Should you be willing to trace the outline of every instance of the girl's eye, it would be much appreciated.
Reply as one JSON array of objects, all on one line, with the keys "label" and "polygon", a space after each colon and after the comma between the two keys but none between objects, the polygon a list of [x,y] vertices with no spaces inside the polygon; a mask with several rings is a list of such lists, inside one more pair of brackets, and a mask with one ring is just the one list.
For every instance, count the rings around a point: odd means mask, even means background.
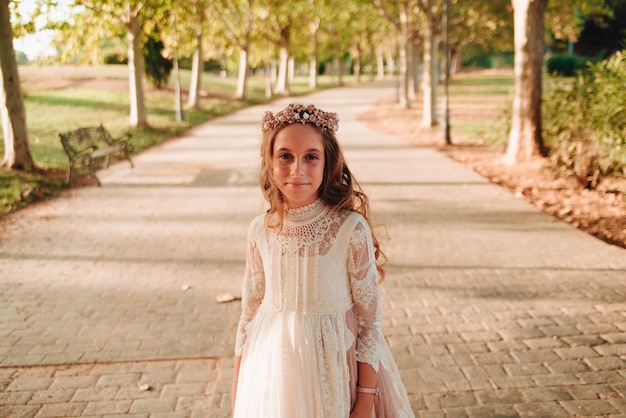
[{"label": "girl's eye", "polygon": [[291,157],[291,155],[286,153],[281,153],[283,154],[279,154],[278,157],[280,159],[290,159]]},{"label": "girl's eye", "polygon": [[307,155],[307,159],[314,160],[318,160],[319,158],[318,156],[314,154],[309,154],[311,155]]}]

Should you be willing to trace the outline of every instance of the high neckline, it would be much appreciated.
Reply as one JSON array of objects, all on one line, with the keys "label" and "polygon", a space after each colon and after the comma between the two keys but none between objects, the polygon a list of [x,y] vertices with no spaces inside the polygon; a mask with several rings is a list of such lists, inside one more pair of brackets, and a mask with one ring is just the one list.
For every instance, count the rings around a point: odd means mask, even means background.
[{"label": "high neckline", "polygon": [[304,206],[298,208],[288,209],[285,210],[285,220],[291,225],[308,223],[314,220],[326,211],[326,207],[322,200],[318,198],[314,202]]}]

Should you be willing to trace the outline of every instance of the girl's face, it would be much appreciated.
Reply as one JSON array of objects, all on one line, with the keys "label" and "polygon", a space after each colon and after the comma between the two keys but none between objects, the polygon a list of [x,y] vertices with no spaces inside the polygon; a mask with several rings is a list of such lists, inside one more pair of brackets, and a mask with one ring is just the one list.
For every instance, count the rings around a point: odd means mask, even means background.
[{"label": "girl's face", "polygon": [[285,206],[289,209],[301,207],[314,202],[318,196],[318,191],[323,180],[325,160],[323,139],[319,131],[311,125],[295,123],[284,128],[276,135],[272,155],[272,165],[273,179],[283,196]]}]

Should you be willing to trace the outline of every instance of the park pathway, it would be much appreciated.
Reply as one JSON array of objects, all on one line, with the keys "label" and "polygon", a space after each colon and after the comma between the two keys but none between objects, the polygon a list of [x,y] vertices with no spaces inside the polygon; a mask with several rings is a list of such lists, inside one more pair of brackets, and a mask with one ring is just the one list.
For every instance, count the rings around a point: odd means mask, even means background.
[{"label": "park pathway", "polygon": [[[214,120],[136,156],[134,170],[121,163],[101,172],[102,188],[79,188],[5,218],[0,233],[0,417],[229,417],[233,344],[240,302],[216,303],[218,295],[239,293],[244,265],[244,248],[248,222],[265,208],[257,183],[259,122],[266,107],[255,106]],[[383,288],[384,330],[401,371],[415,411],[420,417],[529,417],[626,416],[626,253],[544,214],[432,149],[411,147],[395,137],[371,130],[366,123],[368,111],[378,99],[394,96],[391,84],[377,83],[320,92],[302,99],[340,114],[340,134],[349,164],[369,196],[378,221],[385,224],[390,238],[385,247],[390,261]],[[266,108],[276,111],[289,102],[282,98]]]}]

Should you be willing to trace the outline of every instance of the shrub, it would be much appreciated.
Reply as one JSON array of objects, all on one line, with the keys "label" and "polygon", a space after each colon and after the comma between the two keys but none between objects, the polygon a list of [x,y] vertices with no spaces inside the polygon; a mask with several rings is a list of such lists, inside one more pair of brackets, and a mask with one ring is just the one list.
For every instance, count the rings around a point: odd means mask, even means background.
[{"label": "shrub", "polygon": [[167,84],[173,65],[173,61],[165,58],[162,54],[164,47],[163,42],[155,35],[150,35],[143,47],[144,62],[145,64],[145,73],[149,81],[158,89],[163,89]]},{"label": "shrub", "polygon": [[104,63],[108,65],[115,65],[122,64],[124,65],[128,64],[128,58],[126,54],[124,53],[113,53],[106,55],[104,58]]},{"label": "shrub", "polygon": [[549,74],[555,76],[572,77],[580,70],[584,69],[588,64],[589,60],[588,59],[571,55],[553,55],[547,61],[547,70]]},{"label": "shrub", "polygon": [[563,83],[547,91],[544,97],[543,107],[544,123],[544,135],[551,152],[551,160],[557,166],[574,174],[585,187],[595,188],[603,177],[610,175],[626,175],[626,96],[623,91],[626,84],[626,55],[620,51],[608,59],[597,64],[590,64],[588,70],[581,72],[570,84]]}]

